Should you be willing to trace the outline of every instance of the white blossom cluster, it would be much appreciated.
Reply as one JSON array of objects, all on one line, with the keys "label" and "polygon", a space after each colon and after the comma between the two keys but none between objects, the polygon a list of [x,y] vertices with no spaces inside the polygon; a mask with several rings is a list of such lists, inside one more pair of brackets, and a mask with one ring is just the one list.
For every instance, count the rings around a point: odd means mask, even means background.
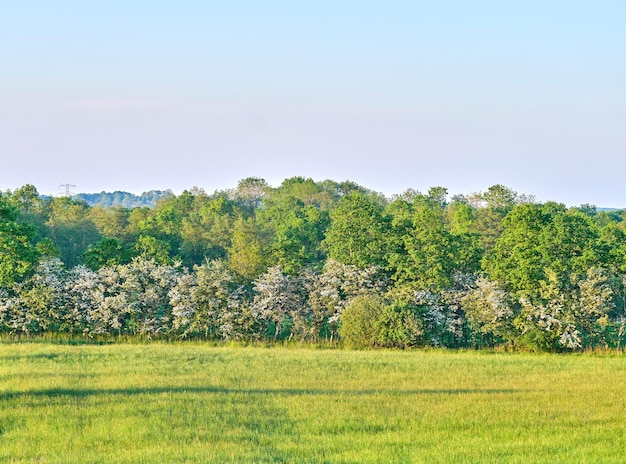
[{"label": "white blossom cluster", "polygon": [[[135,258],[130,264],[103,267],[96,272],[79,265],[67,271],[59,259],[44,260],[30,278],[9,288],[0,288],[0,332],[16,334],[36,334],[50,332],[81,334],[88,337],[126,335],[149,338],[166,337],[192,338],[197,337],[223,340],[268,338],[305,340],[334,339],[338,336],[343,310],[357,297],[386,295],[391,283],[381,268],[373,267],[364,269],[329,259],[321,272],[306,268],[296,275],[289,275],[279,266],[272,267],[248,286],[243,284],[225,262],[219,260],[206,262],[190,271],[178,265],[164,265],[145,258]],[[601,340],[614,304],[613,291],[608,273],[592,267],[583,275],[573,275],[565,284],[550,273],[538,295],[513,298],[495,281],[471,275],[454,275],[452,289],[413,291],[410,303],[419,319],[424,342],[436,346],[455,346],[470,345],[480,337],[502,342],[513,342],[523,337],[542,348],[579,349],[588,345],[589,340]],[[626,321],[624,317],[618,337],[623,336]]]},{"label": "white blossom cluster", "polygon": [[32,334],[56,332],[90,336],[137,335],[149,338],[166,336],[215,338],[224,340],[270,336],[315,340],[325,333],[329,337],[335,336],[341,312],[354,297],[369,293],[384,293],[388,283],[379,268],[363,269],[329,260],[322,273],[307,269],[295,276],[286,275],[279,266],[271,267],[249,287],[240,284],[233,273],[223,261],[211,261],[195,267],[191,273],[178,265],[157,264],[154,260],[135,258],[130,264],[103,267],[96,272],[79,265],[67,271],[59,259],[43,261],[31,278],[10,288],[0,288],[0,331],[16,334]]}]

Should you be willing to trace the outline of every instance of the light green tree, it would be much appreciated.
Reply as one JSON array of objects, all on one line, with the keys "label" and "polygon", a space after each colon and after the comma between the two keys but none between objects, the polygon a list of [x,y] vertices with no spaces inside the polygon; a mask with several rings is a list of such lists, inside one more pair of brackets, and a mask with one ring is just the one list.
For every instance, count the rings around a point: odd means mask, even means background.
[{"label": "light green tree", "polygon": [[385,306],[385,302],[380,296],[370,295],[364,295],[355,298],[343,311],[341,318],[341,322],[339,333],[345,344],[352,347],[361,348],[373,346],[376,344],[379,336],[380,326],[379,322],[383,313]]},{"label": "light green tree", "polygon": [[228,250],[228,260],[230,268],[245,280],[252,281],[263,273],[266,268],[267,256],[265,250],[268,241],[267,235],[255,222],[253,218],[239,218],[234,222],[231,246]]},{"label": "light green tree", "polygon": [[15,282],[20,280],[32,272],[37,263],[38,253],[32,242],[35,236],[35,229],[31,225],[17,222],[19,214],[17,208],[13,205],[0,193],[0,287],[9,286]]},{"label": "light green tree", "polygon": [[336,207],[330,214],[331,223],[327,231],[324,246],[328,253],[329,258],[351,265],[355,265],[363,268],[377,265],[386,266],[386,250],[389,239],[390,226],[389,219],[383,215],[383,207],[372,198],[361,193],[352,193],[341,198]]}]

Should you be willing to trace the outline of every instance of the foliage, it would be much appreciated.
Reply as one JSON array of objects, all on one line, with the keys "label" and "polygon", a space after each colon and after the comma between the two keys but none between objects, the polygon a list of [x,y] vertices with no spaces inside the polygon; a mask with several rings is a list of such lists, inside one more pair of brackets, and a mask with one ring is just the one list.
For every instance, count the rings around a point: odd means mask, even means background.
[{"label": "foliage", "polygon": [[383,208],[373,199],[361,193],[352,193],[341,198],[330,214],[331,223],[324,242],[329,257],[345,264],[358,266],[363,268],[371,266],[384,266],[386,262],[385,250],[388,239],[389,224],[387,219],[383,216]]},{"label": "foliage", "polygon": [[378,324],[377,345],[385,347],[407,348],[421,343],[424,332],[422,319],[420,318],[416,308],[405,303],[396,302],[392,304],[385,306],[378,320]]},{"label": "foliage", "polygon": [[117,191],[113,192],[102,192],[95,194],[89,194],[83,193],[74,195],[73,197],[84,201],[91,206],[97,206],[109,208],[116,207],[130,208],[145,207],[155,207],[160,200],[174,196],[171,190],[162,191],[156,190],[151,190],[140,195],[136,195],[128,192]]},{"label": "foliage", "polygon": [[340,334],[346,345],[359,348],[374,346],[379,338],[380,325],[379,324],[384,310],[385,304],[384,300],[377,296],[367,296],[363,295],[355,298],[344,310],[342,314],[340,330]]},{"label": "foliage", "polygon": [[298,280],[288,275],[283,274],[281,266],[273,266],[264,274],[254,281],[255,298],[252,307],[253,313],[269,333],[273,333],[273,338],[277,340],[286,321],[291,320],[293,326],[291,335],[298,335],[304,339],[310,330],[309,325],[310,316],[308,313],[302,286]]},{"label": "foliage", "polygon": [[485,335],[493,337],[492,341],[510,341],[513,336],[513,320],[515,315],[509,295],[495,282],[481,276],[462,298],[461,302],[471,328],[478,334]]},{"label": "foliage", "polygon": [[38,256],[36,248],[32,246],[32,241],[35,235],[35,229],[30,225],[17,222],[19,214],[19,210],[14,206],[0,193],[0,287],[4,286],[8,286],[26,276],[32,271],[36,264]]},{"label": "foliage", "polygon": [[256,224],[252,218],[243,219],[239,218],[233,223],[232,243],[228,251],[228,261],[231,269],[245,280],[249,281],[253,280],[263,273],[265,266],[266,257],[264,253],[265,237],[263,232],[260,227]]},{"label": "foliage", "polygon": [[[140,235],[137,240],[134,247],[134,253],[145,260],[153,260],[158,263],[164,265],[168,265],[174,263],[170,256],[170,246],[166,241],[150,236],[146,236]],[[114,256],[111,263],[123,263],[126,259],[128,255],[125,252],[124,248],[113,243],[116,248]]]},{"label": "foliage", "polygon": [[[114,238],[104,238],[94,245],[90,245],[83,254],[83,261],[86,266],[93,270],[97,270],[102,267],[120,264],[125,264],[129,262],[131,258],[131,251],[126,248],[120,241]],[[145,250],[140,250],[140,253],[145,253]],[[145,246],[141,248],[147,248]]]},{"label": "foliage", "polygon": [[410,291],[439,291],[450,287],[453,283],[454,272],[474,272],[478,270],[481,253],[476,241],[470,233],[455,234],[447,228],[445,217],[445,189],[435,187],[426,195],[416,194],[412,205],[407,205],[403,208],[396,208],[396,224],[403,219],[404,224],[397,229],[396,245],[389,258],[390,267],[394,272],[393,276],[399,288],[405,287]]},{"label": "foliage", "polygon": [[626,229],[623,211],[603,211],[589,204],[574,209],[552,202],[541,204],[500,184],[483,191],[449,198],[446,188],[433,186],[425,195],[412,189],[390,199],[355,183],[292,177],[273,189],[264,179],[249,177],[231,189],[208,194],[197,186],[178,195],[164,194],[154,206],[135,208],[92,206],[77,198],[41,196],[32,184],[0,194],[0,331],[16,334],[61,333],[90,337],[135,335],[139,337],[337,341],[346,309],[358,298],[384,298],[395,303],[384,306],[378,321],[377,338],[365,344],[406,347],[418,344],[453,347],[506,345],[536,350],[581,350],[593,347],[623,347],[626,340]]}]

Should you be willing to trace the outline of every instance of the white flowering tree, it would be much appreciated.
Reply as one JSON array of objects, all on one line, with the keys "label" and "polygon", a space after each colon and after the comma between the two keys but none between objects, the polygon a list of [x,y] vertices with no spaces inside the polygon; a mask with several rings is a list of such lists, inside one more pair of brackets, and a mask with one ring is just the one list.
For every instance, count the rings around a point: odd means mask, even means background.
[{"label": "white flowering tree", "polygon": [[476,333],[484,336],[493,337],[492,342],[512,340],[513,334],[513,320],[515,315],[510,298],[506,291],[501,288],[499,284],[481,276],[476,280],[475,284],[468,289],[461,299],[461,304],[464,310],[470,326]]},{"label": "white flowering tree", "polygon": [[567,285],[559,281],[555,273],[547,272],[547,281],[541,283],[540,299],[520,298],[521,311],[514,321],[521,334],[520,340],[529,347],[537,349],[579,349],[599,340],[602,332],[608,323],[608,315],[614,306],[612,289],[610,285],[607,272],[597,268],[589,268],[583,276],[572,275]]},{"label": "white flowering tree", "polygon": [[614,302],[613,298],[614,292],[609,282],[609,275],[605,270],[597,268],[589,268],[584,277],[576,280],[576,293],[571,305],[571,318],[570,325],[576,324],[576,328],[582,335],[583,339],[588,338],[590,344],[599,343],[606,345],[606,341],[602,335],[609,322],[609,315],[614,307]]},{"label": "white flowering tree", "polygon": [[451,276],[452,287],[438,290],[419,290],[414,292],[410,303],[418,307],[423,321],[424,339],[434,346],[459,346],[468,344],[468,323],[462,301],[467,292],[472,286],[476,277],[472,274],[456,272]]},{"label": "white flowering tree", "polygon": [[255,298],[251,306],[255,317],[267,331],[273,330],[273,337],[277,340],[287,322],[291,322],[292,328],[301,333],[306,333],[307,320],[310,320],[310,315],[305,302],[303,289],[298,279],[287,275],[283,274],[281,266],[274,266],[269,268],[267,272],[254,281]]},{"label": "white flowering tree", "polygon": [[368,296],[385,294],[390,284],[389,279],[382,268],[378,266],[363,268],[353,265],[347,265],[335,260],[329,259],[325,264],[323,271],[309,291],[310,305],[313,309],[314,313],[322,315],[325,309],[324,319],[328,324],[331,335],[331,340],[336,337],[343,310],[358,296]]},{"label": "white flowering tree", "polygon": [[465,316],[457,298],[457,294],[443,290],[438,292],[424,290],[415,292],[412,303],[418,307],[423,321],[424,333],[424,338],[434,346],[455,346],[464,342],[464,328],[466,324]]},{"label": "white flowering tree", "polygon": [[169,292],[170,304],[172,307],[172,331],[180,335],[184,338],[190,336],[192,332],[191,326],[197,312],[197,307],[193,298],[193,294],[197,286],[195,273],[181,273],[178,277],[176,282]]},{"label": "white flowering tree", "polygon": [[65,278],[63,265],[59,259],[54,258],[41,262],[31,277],[25,281],[15,285],[14,289],[16,298],[10,301],[7,306],[7,321],[10,331],[17,333],[34,334],[49,331],[59,331],[65,307],[64,294],[64,282]]},{"label": "white flowering tree", "polygon": [[227,304],[224,308],[219,317],[219,327],[218,329],[220,337],[225,340],[240,339],[245,339],[258,334],[258,322],[255,317],[248,289],[244,286],[240,285],[230,293]]},{"label": "white flowering tree", "polygon": [[169,294],[181,272],[176,266],[160,265],[153,260],[137,257],[128,264],[101,268],[98,272],[101,284],[93,298],[99,304],[89,314],[92,333],[128,334],[152,337],[168,333],[172,326],[172,311]]},{"label": "white flowering tree", "polygon": [[66,331],[73,333],[82,333],[89,336],[93,335],[93,325],[91,315],[101,305],[101,300],[99,297],[102,293],[102,283],[99,274],[86,267],[81,265],[73,268],[66,273],[63,291],[65,296],[65,308],[63,312],[63,325]]},{"label": "white flowering tree", "polygon": [[127,303],[129,304],[131,317],[130,326],[131,331],[150,337],[168,333],[170,329],[172,320],[172,309],[170,303],[169,292],[176,283],[180,270],[175,266],[160,264],[151,259],[134,258],[132,262],[127,265],[119,266],[122,279],[121,289],[128,294]]},{"label": "white flowering tree", "polygon": [[15,307],[18,303],[18,299],[9,289],[4,287],[0,287],[0,332],[12,332],[12,319],[15,309]]},{"label": "white flowering tree", "polygon": [[93,335],[98,335],[102,334],[111,335],[121,335],[126,332],[131,312],[130,302],[128,301],[130,296],[122,287],[123,281],[120,271],[120,266],[107,266],[98,270],[97,274],[101,284],[94,289],[95,293],[94,297],[99,304],[95,306],[89,311],[88,317],[89,325],[89,333]]},{"label": "white flowering tree", "polygon": [[229,323],[226,333],[230,335],[235,329],[232,325],[236,323],[231,313],[237,312],[243,298],[233,273],[222,260],[214,260],[194,267],[194,273],[181,275],[176,284],[170,292],[174,329],[184,337],[200,335],[206,338],[222,336],[222,325]]},{"label": "white flowering tree", "polygon": [[321,274],[310,268],[303,268],[298,276],[301,285],[305,296],[305,303],[309,314],[308,333],[309,338],[316,341],[321,337],[328,327],[330,317],[334,314],[338,314],[343,306],[339,293],[338,282],[327,274]]}]

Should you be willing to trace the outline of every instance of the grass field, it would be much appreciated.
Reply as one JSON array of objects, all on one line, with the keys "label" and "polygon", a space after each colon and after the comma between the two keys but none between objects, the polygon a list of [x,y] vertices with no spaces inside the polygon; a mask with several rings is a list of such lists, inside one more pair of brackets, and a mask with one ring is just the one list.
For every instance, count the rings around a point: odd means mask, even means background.
[{"label": "grass field", "polygon": [[293,462],[556,463],[626,463],[626,358],[622,355],[536,355],[478,352],[395,351],[357,351],[245,347],[216,347],[199,344],[154,344],[72,345],[4,341],[0,347],[0,462],[59,463],[254,462]]}]

